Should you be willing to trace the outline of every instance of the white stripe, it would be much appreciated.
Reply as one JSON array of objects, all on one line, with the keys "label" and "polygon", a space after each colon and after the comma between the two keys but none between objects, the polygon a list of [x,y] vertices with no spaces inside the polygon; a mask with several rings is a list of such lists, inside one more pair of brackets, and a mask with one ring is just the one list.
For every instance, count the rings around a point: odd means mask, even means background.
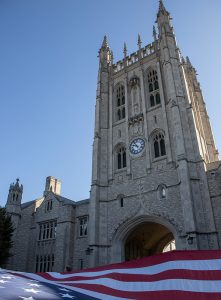
[{"label": "white stripe", "polygon": [[100,276],[109,274],[113,273],[126,274],[144,275],[142,274],[148,275],[152,275],[169,270],[177,270],[182,269],[206,271],[211,270],[221,270],[221,259],[216,259],[212,260],[192,260],[186,261],[188,260],[180,261],[171,261],[151,266],[146,267],[122,269],[115,269],[100,271],[75,273],[71,274],[62,274],[54,272],[49,272],[50,275],[57,279],[63,279],[68,278],[74,276],[80,276],[85,277]]},{"label": "white stripe", "polygon": [[[194,292],[202,292],[209,293],[214,292],[216,293],[221,292],[221,280],[200,280],[178,279],[169,279],[151,282],[124,282],[111,279],[107,278],[101,278],[93,280],[71,281],[72,283],[82,284],[96,284],[106,286],[106,287],[121,291],[135,292],[154,291],[163,291],[174,290]],[[65,282],[61,282],[64,284]],[[67,282],[65,283],[71,283]]]},{"label": "white stripe", "polygon": [[[99,278],[101,279],[75,281],[71,281],[71,283],[99,284],[105,286],[118,290],[135,292],[138,291],[161,291],[176,290],[194,292],[221,292],[221,280],[200,280],[178,279],[169,279],[152,282],[123,282],[107,278]],[[42,277],[36,274],[21,272],[15,272],[20,273],[28,276],[32,278],[40,281],[49,283],[61,286],[61,285],[74,290],[77,290],[78,288],[66,286],[64,282],[60,283],[61,282],[54,282],[50,280],[45,279]],[[82,289],[84,293],[89,295],[87,290]],[[65,282],[70,283],[70,281]]]}]

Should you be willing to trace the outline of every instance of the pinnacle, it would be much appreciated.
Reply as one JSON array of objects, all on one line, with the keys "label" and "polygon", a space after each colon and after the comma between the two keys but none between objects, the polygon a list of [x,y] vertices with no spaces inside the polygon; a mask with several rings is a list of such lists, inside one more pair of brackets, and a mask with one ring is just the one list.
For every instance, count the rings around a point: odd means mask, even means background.
[{"label": "pinnacle", "polygon": [[156,39],[156,37],[157,35],[155,26],[153,26],[153,35],[155,41]]},{"label": "pinnacle", "polygon": [[123,49],[124,57],[128,56],[127,55],[127,47],[125,42],[124,41],[124,47]]},{"label": "pinnacle", "polygon": [[165,14],[169,14],[166,9],[164,5],[163,0],[161,0],[159,1],[159,5],[158,16],[160,13]]},{"label": "pinnacle", "polygon": [[191,65],[191,63],[189,57],[187,55],[186,60],[189,65]]},{"label": "pinnacle", "polygon": [[166,10],[164,4],[162,0],[160,0],[159,3],[159,10],[163,10],[161,11]]},{"label": "pinnacle", "polygon": [[137,44],[139,47],[140,50],[142,42],[141,39],[140,34],[138,34],[138,40]]},{"label": "pinnacle", "polygon": [[108,48],[108,45],[107,36],[105,35],[103,40],[102,47],[103,48]]}]

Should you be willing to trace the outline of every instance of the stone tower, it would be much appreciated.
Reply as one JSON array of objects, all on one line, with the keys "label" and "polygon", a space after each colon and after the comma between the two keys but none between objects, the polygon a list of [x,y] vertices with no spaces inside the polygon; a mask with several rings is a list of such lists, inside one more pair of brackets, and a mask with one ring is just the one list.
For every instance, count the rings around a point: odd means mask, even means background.
[{"label": "stone tower", "polygon": [[219,245],[208,186],[206,171],[209,164],[218,161],[218,153],[216,149],[204,101],[195,70],[188,59],[182,58],[177,44],[170,17],[161,0],[157,16],[158,32],[153,28],[153,42],[143,48],[140,36],[138,36],[138,51],[128,56],[126,45],[124,45],[124,58],[117,63],[113,63],[113,55],[105,36],[99,55],[99,66],[97,87],[93,155],[92,180],[89,217],[89,235],[90,265],[94,266],[132,259],[164,251],[174,243],[177,249],[218,249]]},{"label": "stone tower", "polygon": [[7,200],[6,207],[7,212],[11,215],[11,218],[15,228],[19,227],[18,226],[18,224],[21,214],[21,205],[23,189],[23,186],[19,184],[19,180],[17,177],[15,185],[13,182],[10,186]]}]

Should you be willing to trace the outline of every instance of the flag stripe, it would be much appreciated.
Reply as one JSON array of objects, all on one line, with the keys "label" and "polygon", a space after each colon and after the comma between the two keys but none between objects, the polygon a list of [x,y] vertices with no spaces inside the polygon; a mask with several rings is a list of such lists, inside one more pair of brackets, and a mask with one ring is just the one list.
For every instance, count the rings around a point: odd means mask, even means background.
[{"label": "flag stripe", "polygon": [[52,280],[55,282],[66,283],[74,281],[88,280],[88,281],[96,279],[108,278],[110,279],[119,280],[125,282],[137,282],[141,281],[146,282],[150,282],[162,280],[167,279],[184,279],[207,280],[220,280],[221,276],[221,270],[208,270],[210,271],[203,270],[199,271],[182,269],[180,270],[170,270],[162,272],[152,275],[126,274],[114,273],[110,273],[106,275],[86,277],[76,276],[72,276],[69,278],[56,278],[52,277],[49,273],[43,274],[42,277],[48,280]]},{"label": "flag stripe", "polygon": [[[94,271],[89,272],[75,273],[75,276],[79,275],[83,277],[100,276],[109,274],[113,273],[126,274],[147,274],[152,275],[161,272],[173,269],[174,270],[186,269],[193,270],[221,270],[221,259],[214,259],[212,260],[194,260],[172,261],[166,262],[152,266],[147,266],[143,265],[142,267],[136,268],[118,268],[110,270],[106,270],[98,271],[95,268]],[[52,272],[51,271],[50,276],[52,276],[53,280],[64,278],[70,278],[72,274],[63,274]],[[42,274],[42,276],[46,276],[44,275]]]},{"label": "flag stripe", "polygon": [[[143,258],[136,260],[120,263],[103,266],[85,270],[82,270],[78,272],[76,272],[77,275],[79,272],[82,276],[84,273],[95,272],[104,271],[116,269],[124,269],[137,268],[145,266],[152,266],[166,262],[173,261],[181,261],[190,260],[188,261],[195,260],[200,260],[204,261],[208,260],[210,261],[216,259],[221,259],[221,251],[219,250],[199,250],[201,251],[195,250],[191,250],[193,251],[187,250],[184,251],[180,250],[176,250],[174,251],[166,252],[162,254],[155,255]],[[64,275],[68,275],[67,273]],[[65,273],[60,273],[63,274]]]},{"label": "flag stripe", "polygon": [[163,290],[161,291],[168,290],[177,290],[195,292],[199,292],[199,291],[207,293],[208,292],[212,292],[221,293],[221,280],[217,281],[202,281],[198,280],[176,279],[170,279],[152,282],[124,282],[110,279],[106,278],[98,279],[88,281],[82,281],[78,282],[66,283],[67,285],[74,286],[78,286],[78,284],[84,285],[84,288],[95,285],[100,285],[111,288],[116,290],[125,291],[152,291]]},{"label": "flag stripe", "polygon": [[[54,272],[33,274],[22,272],[7,272],[17,278],[17,282],[34,280],[40,284],[39,289],[36,285],[34,299],[37,300],[50,298],[40,298],[40,288],[47,296],[50,292],[57,297],[56,299],[63,299],[67,296],[77,300],[89,300],[96,299],[109,300],[126,299],[149,300],[221,300],[221,251],[174,251],[168,253],[147,257],[139,260],[95,268],[74,273],[69,273],[63,274]],[[9,284],[0,278],[1,295],[6,291],[1,286]],[[31,292],[30,283],[28,283],[29,287],[25,289],[24,293]],[[17,288],[20,292],[20,285],[17,285]],[[10,297],[5,297],[4,299],[10,299]],[[55,299],[54,295],[53,297],[49,299]]]}]

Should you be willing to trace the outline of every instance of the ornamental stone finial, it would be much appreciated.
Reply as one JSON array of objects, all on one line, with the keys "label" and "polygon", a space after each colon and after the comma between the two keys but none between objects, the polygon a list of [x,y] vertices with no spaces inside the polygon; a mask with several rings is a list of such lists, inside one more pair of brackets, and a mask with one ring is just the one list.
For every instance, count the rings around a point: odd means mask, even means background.
[{"label": "ornamental stone finial", "polygon": [[139,33],[138,35],[138,40],[137,44],[139,48],[139,51],[141,49],[141,45],[142,43],[141,38]]},{"label": "ornamental stone finial", "polygon": [[124,58],[126,58],[127,54],[127,47],[125,41],[124,43],[124,49],[123,47]]},{"label": "ornamental stone finial", "polygon": [[103,48],[108,48],[108,45],[107,36],[105,35],[103,40],[102,47]]}]

